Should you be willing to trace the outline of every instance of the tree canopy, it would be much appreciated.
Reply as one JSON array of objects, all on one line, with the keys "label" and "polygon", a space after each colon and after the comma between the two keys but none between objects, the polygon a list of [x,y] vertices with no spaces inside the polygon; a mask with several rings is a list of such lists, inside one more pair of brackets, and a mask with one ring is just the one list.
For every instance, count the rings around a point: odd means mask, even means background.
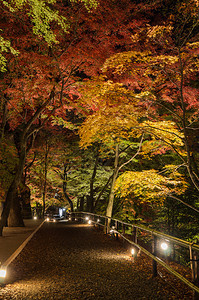
[{"label": "tree canopy", "polygon": [[21,206],[24,190],[30,190],[30,201],[37,201],[43,205],[43,211],[49,205],[61,203],[72,209],[82,209],[126,217],[145,222],[149,221],[153,211],[164,220],[170,218],[169,212],[171,205],[169,197],[198,210],[199,175],[198,138],[199,89],[198,80],[199,67],[198,16],[199,5],[197,0],[169,1],[160,1],[72,0],[68,1],[44,0],[31,1],[27,0],[1,1],[0,3],[0,150],[0,198],[4,205],[1,220],[1,230],[6,223],[11,207]]}]

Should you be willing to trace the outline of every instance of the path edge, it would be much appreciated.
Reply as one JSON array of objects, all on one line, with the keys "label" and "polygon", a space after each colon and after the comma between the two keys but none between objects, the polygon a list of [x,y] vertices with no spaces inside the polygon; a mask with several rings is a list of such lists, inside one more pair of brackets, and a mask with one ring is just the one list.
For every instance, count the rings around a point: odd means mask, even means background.
[{"label": "path edge", "polygon": [[0,267],[0,269],[6,269],[15,258],[17,257],[27,244],[32,238],[35,234],[41,227],[44,224],[45,220],[44,220],[27,238],[15,251]]}]

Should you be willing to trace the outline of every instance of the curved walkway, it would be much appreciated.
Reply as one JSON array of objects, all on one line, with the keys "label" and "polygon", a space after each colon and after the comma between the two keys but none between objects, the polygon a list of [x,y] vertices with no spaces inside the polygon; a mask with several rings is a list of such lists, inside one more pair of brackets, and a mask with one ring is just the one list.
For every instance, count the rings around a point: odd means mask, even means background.
[{"label": "curved walkway", "polygon": [[61,222],[59,223],[45,223],[33,237],[15,260],[9,265],[8,272],[8,277],[9,283],[3,287],[0,287],[0,299],[18,299],[22,300],[35,299],[61,299],[65,300],[100,299],[120,299],[124,300],[143,299],[191,299],[190,294],[185,294],[183,290],[176,290],[160,278],[152,278],[151,273],[152,263],[142,254],[134,263],[131,257],[129,249],[125,248],[123,244],[105,235],[100,231],[91,226],[83,224],[75,224],[68,222]]}]

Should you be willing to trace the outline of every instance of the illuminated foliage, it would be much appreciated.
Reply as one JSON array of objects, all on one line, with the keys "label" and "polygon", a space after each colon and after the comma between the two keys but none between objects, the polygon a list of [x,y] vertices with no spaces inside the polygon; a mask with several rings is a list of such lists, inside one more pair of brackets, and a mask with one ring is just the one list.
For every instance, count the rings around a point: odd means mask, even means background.
[{"label": "illuminated foliage", "polygon": [[[55,23],[60,27],[62,31],[68,33],[70,26],[69,20],[65,17],[55,8],[56,0],[33,0],[35,1],[27,0],[11,0],[9,1],[1,0],[0,3],[5,11],[6,9],[15,15],[16,12],[20,12],[29,18],[32,25],[32,30],[35,35],[44,39],[48,45],[52,45],[54,43],[58,43],[56,36],[52,28],[52,24]],[[20,53],[12,47],[10,41],[5,39],[0,35],[0,71],[5,73],[7,60],[3,53],[10,51],[14,55]],[[84,0],[80,2],[82,2],[86,7],[89,10],[96,8],[98,4],[96,0]],[[71,0],[75,3],[79,0]]]},{"label": "illuminated foliage", "polygon": [[115,185],[115,191],[117,195],[124,199],[129,201],[133,204],[134,202],[139,206],[149,205],[153,207],[154,205],[158,206],[163,205],[164,201],[169,194],[183,194],[187,186],[186,182],[183,178],[181,174],[176,171],[171,173],[171,165],[168,171],[168,173],[170,169],[170,177],[163,176],[156,170],[144,170],[140,172],[135,172],[129,171],[125,172],[120,176],[118,178]]}]

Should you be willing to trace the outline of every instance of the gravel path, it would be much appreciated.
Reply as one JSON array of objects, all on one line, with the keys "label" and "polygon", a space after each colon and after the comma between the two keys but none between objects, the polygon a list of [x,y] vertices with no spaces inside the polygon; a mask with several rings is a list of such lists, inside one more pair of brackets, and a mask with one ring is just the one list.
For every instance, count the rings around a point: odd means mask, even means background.
[{"label": "gravel path", "polygon": [[181,295],[174,289],[160,278],[151,278],[151,261],[148,261],[142,254],[134,263],[130,255],[129,249],[125,248],[121,242],[115,240],[110,237],[103,234],[103,232],[85,224],[59,223],[45,223],[28,244],[21,253],[9,267],[10,284],[0,287],[0,299],[18,299],[22,300],[35,299],[61,299],[65,300],[100,299],[120,299],[124,300],[139,299],[191,299],[187,296],[183,296],[183,291],[181,291]]}]

